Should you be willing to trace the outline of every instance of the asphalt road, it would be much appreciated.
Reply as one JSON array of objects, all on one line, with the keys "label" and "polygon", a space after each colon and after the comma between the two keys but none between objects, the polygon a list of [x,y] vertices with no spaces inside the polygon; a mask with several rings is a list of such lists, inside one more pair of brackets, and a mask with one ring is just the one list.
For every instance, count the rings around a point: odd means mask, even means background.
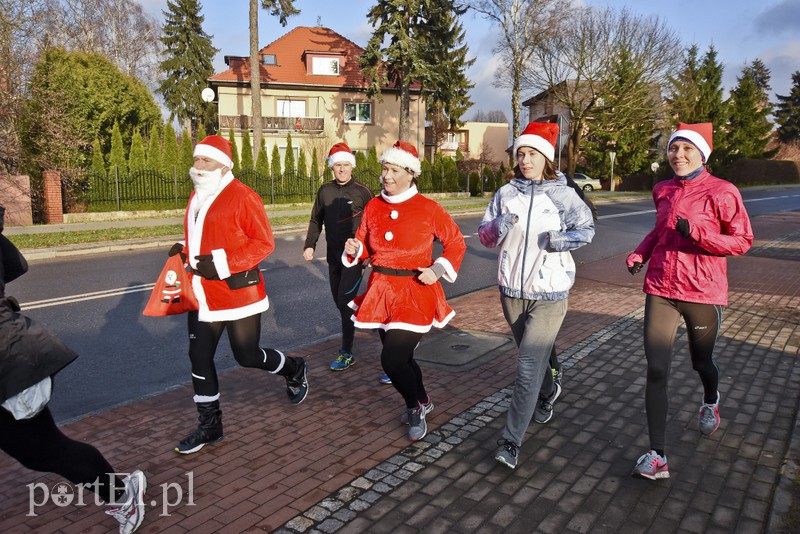
[{"label": "asphalt road", "polygon": [[[27,275],[9,285],[6,291],[19,299],[28,315],[43,322],[82,356],[57,376],[55,394],[50,406],[56,418],[60,422],[159,392],[189,381],[185,316],[154,318],[141,315],[154,280],[163,265],[167,250],[143,250],[130,252],[34,262]],[[306,263],[302,258],[303,234],[276,237],[276,250],[262,265],[272,306],[262,317],[262,345],[289,350],[339,334],[339,318],[333,306],[328,286],[326,261],[320,257]],[[655,222],[652,201],[646,196],[643,200],[600,204],[600,217],[594,243],[573,253],[578,266],[634,249]],[[469,247],[456,284],[443,284],[449,298],[495,285],[497,253],[482,246],[475,235],[481,216],[462,216],[457,219]],[[795,189],[745,190],[743,194],[751,217],[771,212],[800,209],[800,190]],[[224,337],[216,358],[218,370],[236,365]],[[325,254],[321,243],[316,250]],[[378,355],[360,355],[372,359]]]}]

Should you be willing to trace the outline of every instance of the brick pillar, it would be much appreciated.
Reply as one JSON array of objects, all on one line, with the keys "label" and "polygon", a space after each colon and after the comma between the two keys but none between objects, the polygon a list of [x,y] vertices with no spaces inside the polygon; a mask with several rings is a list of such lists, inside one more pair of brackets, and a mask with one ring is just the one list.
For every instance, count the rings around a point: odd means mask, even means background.
[{"label": "brick pillar", "polygon": [[63,224],[63,210],[61,180],[61,172],[53,170],[48,170],[43,173],[44,182],[45,222],[49,224]]}]

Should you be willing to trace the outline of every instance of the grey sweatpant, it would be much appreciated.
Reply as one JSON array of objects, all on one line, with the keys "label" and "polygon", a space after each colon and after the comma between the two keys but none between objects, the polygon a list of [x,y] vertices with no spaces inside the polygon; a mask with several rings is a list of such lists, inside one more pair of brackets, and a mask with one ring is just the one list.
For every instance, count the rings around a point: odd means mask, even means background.
[{"label": "grey sweatpant", "polygon": [[549,368],[549,359],[553,345],[566,313],[568,304],[567,299],[554,301],[521,299],[509,297],[501,294],[501,303],[504,315],[511,328],[516,343],[518,347],[517,375],[505,427],[502,434],[503,438],[521,447],[524,436],[533,416],[544,374]]}]

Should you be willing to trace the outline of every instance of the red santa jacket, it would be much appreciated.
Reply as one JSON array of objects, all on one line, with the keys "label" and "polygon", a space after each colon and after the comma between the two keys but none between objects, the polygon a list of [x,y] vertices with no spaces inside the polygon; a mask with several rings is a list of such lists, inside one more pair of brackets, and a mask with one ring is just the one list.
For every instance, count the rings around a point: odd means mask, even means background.
[{"label": "red santa jacket", "polygon": [[253,269],[274,250],[274,237],[261,199],[257,193],[236,179],[229,171],[222,179],[221,187],[197,209],[197,199],[194,193],[190,196],[184,219],[185,237],[184,251],[191,267],[196,268],[195,256],[211,254],[220,280],[210,280],[193,275],[192,286],[199,303],[199,320],[206,322],[234,320],[260,313],[268,309],[269,304],[264,285],[263,276],[259,272],[259,283],[239,289],[230,289],[225,280],[233,274]]}]

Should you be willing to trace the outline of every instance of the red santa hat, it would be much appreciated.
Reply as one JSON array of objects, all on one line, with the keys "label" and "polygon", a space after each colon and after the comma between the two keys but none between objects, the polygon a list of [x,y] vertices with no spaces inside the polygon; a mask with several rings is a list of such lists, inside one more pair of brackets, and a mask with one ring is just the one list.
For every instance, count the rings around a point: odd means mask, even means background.
[{"label": "red santa hat", "polygon": [[708,122],[706,123],[699,123],[693,124],[679,123],[675,132],[672,133],[668,141],[667,150],[668,150],[673,141],[679,138],[690,142],[697,147],[703,157],[703,161],[707,162],[712,151],[713,127],[712,123]]},{"label": "red santa hat", "polygon": [[327,160],[328,164],[328,167],[332,168],[337,163],[349,163],[352,167],[356,167],[356,160],[351,150],[347,144],[343,143],[335,143],[330,150]]},{"label": "red santa hat", "polygon": [[555,148],[559,129],[557,124],[551,123],[545,123],[531,122],[526,127],[519,137],[515,140],[513,148],[513,154],[515,158],[519,147],[530,147],[535,149],[544,155],[549,161],[554,162]]},{"label": "red santa hat", "polygon": [[195,146],[193,154],[194,157],[201,156],[207,157],[231,169],[233,168],[232,153],[232,146],[231,142],[222,137],[215,135],[210,135],[206,137]]},{"label": "red santa hat", "polygon": [[405,141],[398,140],[393,146],[384,151],[379,162],[393,164],[402,167],[411,173],[414,177],[418,177],[421,173],[421,163],[419,159],[417,150],[415,146]]}]

